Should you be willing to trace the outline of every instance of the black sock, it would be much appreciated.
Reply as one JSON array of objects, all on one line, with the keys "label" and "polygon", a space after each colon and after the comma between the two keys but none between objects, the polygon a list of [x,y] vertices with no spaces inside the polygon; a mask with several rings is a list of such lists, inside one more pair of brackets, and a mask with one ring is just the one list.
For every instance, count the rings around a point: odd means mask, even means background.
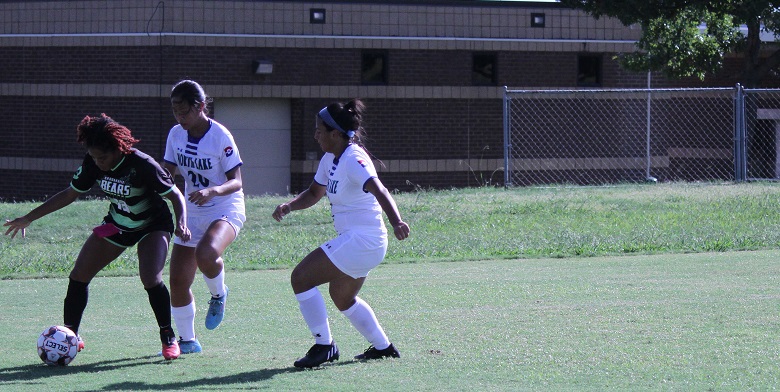
[{"label": "black sock", "polygon": [[88,283],[79,282],[69,278],[69,283],[66,296],[64,302],[64,326],[70,328],[74,333],[78,334],[78,331],[82,317],[88,301]]},{"label": "black sock", "polygon": [[170,294],[165,284],[162,282],[153,288],[146,289],[149,299],[149,301],[155,315],[158,325],[162,329],[171,328],[171,313]]}]

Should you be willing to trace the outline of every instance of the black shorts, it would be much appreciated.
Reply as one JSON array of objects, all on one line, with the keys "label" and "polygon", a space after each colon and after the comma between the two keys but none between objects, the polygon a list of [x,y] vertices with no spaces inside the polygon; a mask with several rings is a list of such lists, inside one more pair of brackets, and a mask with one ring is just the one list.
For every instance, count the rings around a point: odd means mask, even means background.
[{"label": "black shorts", "polygon": [[[153,232],[162,231],[169,233],[172,237],[174,231],[174,227],[171,215],[167,214],[161,214],[161,218],[157,219],[147,226],[135,231],[124,231],[120,229],[118,233],[103,237],[103,238],[115,245],[126,248],[132,247],[142,240],[147,235]],[[113,224],[111,217],[107,215],[104,219],[103,224]]]}]

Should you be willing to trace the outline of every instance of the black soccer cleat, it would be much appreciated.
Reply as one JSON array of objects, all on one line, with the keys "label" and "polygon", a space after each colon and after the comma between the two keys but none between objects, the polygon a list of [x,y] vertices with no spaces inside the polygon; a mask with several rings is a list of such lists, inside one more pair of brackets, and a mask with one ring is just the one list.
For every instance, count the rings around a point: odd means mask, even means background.
[{"label": "black soccer cleat", "polygon": [[357,360],[367,360],[385,358],[400,358],[400,354],[396,348],[391,344],[388,347],[382,350],[377,349],[372,345],[362,354],[360,354],[354,357]]},{"label": "black soccer cleat", "polygon": [[294,362],[294,366],[298,368],[311,368],[319,366],[326,362],[331,362],[339,359],[339,351],[334,340],[330,345],[317,344],[313,345],[308,351],[305,356]]}]

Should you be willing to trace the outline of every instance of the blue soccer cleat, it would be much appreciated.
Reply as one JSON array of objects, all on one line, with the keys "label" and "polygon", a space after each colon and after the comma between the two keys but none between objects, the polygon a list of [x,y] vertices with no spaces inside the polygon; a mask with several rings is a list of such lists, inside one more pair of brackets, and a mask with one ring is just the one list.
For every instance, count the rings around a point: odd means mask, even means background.
[{"label": "blue soccer cleat", "polygon": [[207,329],[212,330],[218,327],[222,321],[224,317],[225,306],[226,300],[228,296],[229,291],[227,286],[225,286],[225,292],[224,296],[218,297],[212,297],[209,301],[209,308],[207,314],[206,313],[205,325]]},{"label": "blue soccer cleat", "polygon": [[197,338],[186,341],[179,339],[178,343],[182,354],[200,353],[202,351],[202,347]]},{"label": "blue soccer cleat", "polygon": [[[184,354],[199,353],[202,351],[202,347],[197,338],[191,340],[185,341],[179,338],[177,344],[178,342],[178,349],[180,350],[180,354]],[[164,352],[160,351],[156,356],[164,356]]]}]

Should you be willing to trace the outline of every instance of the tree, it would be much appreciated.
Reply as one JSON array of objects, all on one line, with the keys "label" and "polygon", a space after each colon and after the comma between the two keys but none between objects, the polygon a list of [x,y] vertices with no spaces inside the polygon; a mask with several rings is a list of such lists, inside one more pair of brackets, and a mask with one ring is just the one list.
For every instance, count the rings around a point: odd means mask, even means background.
[{"label": "tree", "polygon": [[[597,18],[604,16],[614,17],[627,26],[637,24],[642,27],[643,35],[637,43],[638,52],[620,55],[620,62],[625,68],[636,71],[660,71],[672,78],[695,76],[702,79],[722,69],[725,54],[734,53],[743,57],[744,63],[739,80],[746,87],[758,87],[763,79],[780,65],[780,49],[775,45],[762,45],[760,35],[763,30],[780,36],[780,2],[761,0],[716,0],[712,1],[694,0],[561,0],[562,4],[580,9]],[[746,26],[746,34],[742,31]]]}]

